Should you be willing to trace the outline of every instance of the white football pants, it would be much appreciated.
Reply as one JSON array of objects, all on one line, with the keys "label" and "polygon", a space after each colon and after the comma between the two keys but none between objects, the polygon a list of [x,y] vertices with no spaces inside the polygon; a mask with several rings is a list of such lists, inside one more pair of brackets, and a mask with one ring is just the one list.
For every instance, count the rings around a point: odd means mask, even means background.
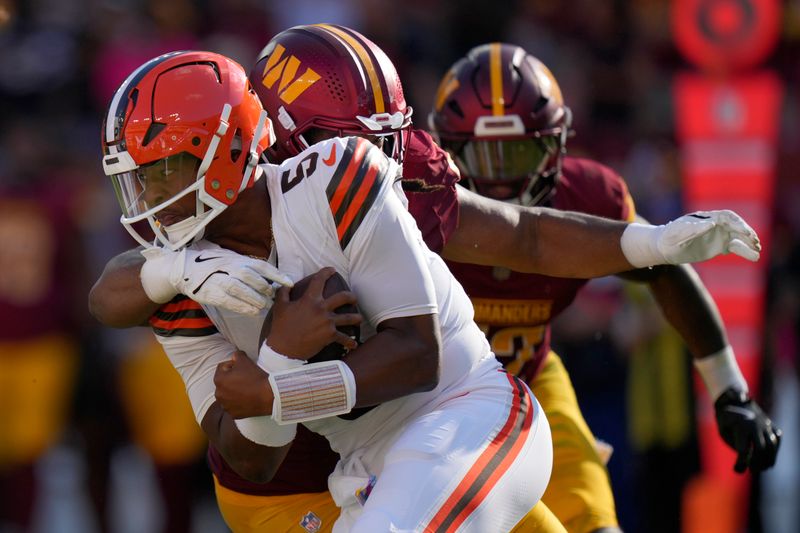
[{"label": "white football pants", "polygon": [[542,409],[525,383],[494,367],[478,378],[446,392],[441,402],[423,409],[383,444],[351,454],[339,463],[329,479],[329,486],[334,499],[342,509],[341,516],[334,526],[333,533],[420,532],[502,532],[511,530],[540,499],[548,483],[552,466],[552,446],[550,429]]}]

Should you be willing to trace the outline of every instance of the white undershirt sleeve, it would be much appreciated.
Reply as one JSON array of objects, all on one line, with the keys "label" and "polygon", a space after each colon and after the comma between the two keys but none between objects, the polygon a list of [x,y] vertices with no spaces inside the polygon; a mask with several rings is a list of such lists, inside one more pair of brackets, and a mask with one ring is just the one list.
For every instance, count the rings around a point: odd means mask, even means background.
[{"label": "white undershirt sleeve", "polygon": [[163,337],[156,335],[171,362],[182,378],[198,424],[202,422],[204,416],[215,399],[214,375],[218,364],[231,358],[231,354],[238,349],[220,334],[199,337]]}]

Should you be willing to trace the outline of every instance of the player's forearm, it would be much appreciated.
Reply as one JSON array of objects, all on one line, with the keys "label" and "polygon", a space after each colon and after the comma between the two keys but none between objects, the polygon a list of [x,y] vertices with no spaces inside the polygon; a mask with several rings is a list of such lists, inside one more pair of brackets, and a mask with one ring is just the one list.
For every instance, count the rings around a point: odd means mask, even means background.
[{"label": "player's forearm", "polygon": [[524,210],[521,214],[524,240],[518,258],[520,270],[524,272],[535,272],[555,277],[576,278],[594,278],[632,269],[621,248],[621,237],[628,223],[575,212],[569,212],[542,208],[537,210],[531,209]]},{"label": "player's forearm", "polygon": [[470,192],[459,189],[459,227],[450,238],[441,254],[448,259],[461,262],[494,266],[503,266],[519,272],[538,273],[555,277],[590,278],[630,270],[633,266],[626,260],[619,241],[628,224],[584,214],[537,207],[526,208],[489,200]]},{"label": "player's forearm", "polygon": [[356,408],[375,405],[414,393],[426,391],[435,388],[438,383],[441,346],[435,315],[422,316],[387,320],[380,325],[377,333],[344,359],[352,371],[356,381]]},{"label": "player's forearm", "polygon": [[145,260],[138,248],[120,254],[109,261],[100,277],[90,291],[89,296],[89,309],[91,313],[98,321],[107,326],[121,328],[137,326],[145,324],[150,316],[158,309],[160,305],[150,300],[142,287],[140,279],[140,271]]},{"label": "player's forearm", "polygon": [[[235,418],[238,430],[250,440],[272,446],[284,445],[295,436],[290,424],[346,413],[356,407],[366,407],[435,388],[439,383],[441,343],[436,314],[386,319],[378,325],[378,332],[341,360],[307,363],[302,360],[289,358],[275,351],[269,344],[269,336],[261,347],[257,364],[241,352],[234,352],[229,360],[218,364],[214,377],[216,400],[226,413]],[[271,417],[272,421],[258,420],[253,417]],[[278,426],[267,424],[274,421]]]},{"label": "player's forearm", "polygon": [[651,290],[666,319],[680,334],[695,359],[700,358],[717,352],[729,344],[722,320],[716,305],[694,269],[688,265],[662,265],[631,273],[632,277],[637,272],[645,273]]},{"label": "player's forearm", "polygon": [[442,256],[455,261],[493,266],[504,266],[516,271],[542,274],[557,277],[591,278],[659,264],[680,264],[704,261],[722,254],[733,253],[751,261],[758,260],[761,248],[757,234],[736,213],[726,210],[697,212],[682,216],[664,225],[630,224],[579,213],[558,211],[545,208],[526,208],[488,199],[458,187],[459,225],[442,251]]},{"label": "player's forearm", "polygon": [[233,418],[223,410],[219,404],[215,402],[210,408],[203,420],[202,427],[211,443],[216,447],[230,467],[238,474],[247,480],[259,483],[265,483],[270,481],[282,463],[291,445],[275,447],[260,445],[244,437],[237,428]]}]

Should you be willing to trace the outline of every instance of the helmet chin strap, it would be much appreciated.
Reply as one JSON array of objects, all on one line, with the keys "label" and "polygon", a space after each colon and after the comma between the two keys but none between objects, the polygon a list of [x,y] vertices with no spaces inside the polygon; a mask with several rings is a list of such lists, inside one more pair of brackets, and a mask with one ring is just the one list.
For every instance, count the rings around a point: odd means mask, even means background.
[{"label": "helmet chin strap", "polygon": [[[149,217],[148,221],[155,235],[157,242],[164,247],[176,251],[190,244],[194,241],[203,238],[206,226],[213,220],[224,210],[225,206],[216,208],[212,208],[201,214],[188,217],[187,218],[169,226],[164,226],[159,224],[154,217]],[[141,240],[137,239],[147,247],[151,247],[156,246],[156,243],[145,243]]]},{"label": "helmet chin strap", "polygon": [[204,186],[207,172],[217,151],[220,141],[227,131],[229,125],[228,121],[233,107],[227,103],[223,105],[218,127],[214,134],[198,169],[196,180],[193,187],[189,187],[185,192],[172,199],[177,200],[190,190],[196,191],[196,205],[195,214],[169,226],[161,226],[156,223],[154,216],[147,217],[158,241],[164,246],[173,250],[178,250],[194,241],[203,238],[205,226],[220,214],[227,206],[205,193]]},{"label": "helmet chin strap", "polygon": [[[239,190],[240,193],[245,189],[251,176],[257,168],[259,160],[257,149],[259,141],[264,130],[267,126],[268,116],[266,111],[262,110],[259,115],[259,119],[247,156],[247,163],[244,169],[243,176]],[[256,173],[254,177],[254,181],[261,175]],[[272,133],[269,134],[272,138]]]},{"label": "helmet chin strap", "polygon": [[[546,176],[540,176],[536,179],[531,179],[523,194],[519,196],[520,201],[520,205],[529,206],[540,205],[550,197],[555,192],[555,182],[554,175],[560,174],[560,167],[558,170],[553,172]],[[543,180],[549,180],[553,182],[550,186],[543,185],[534,196],[531,192],[536,184]]]},{"label": "helmet chin strap", "polygon": [[[205,224],[200,224],[204,218],[207,218],[208,211],[206,213],[189,217],[178,222],[164,227],[164,231],[168,237],[170,242],[178,243],[187,239],[186,245],[195,240],[201,240],[204,234]],[[198,231],[194,231],[198,228],[198,224],[200,226]]]},{"label": "helmet chin strap", "polygon": [[207,172],[216,154],[220,142],[222,138],[227,132],[229,125],[229,119],[231,114],[232,108],[231,104],[225,103],[220,114],[219,124],[211,139],[209,145],[198,169],[196,181],[202,183],[198,188],[198,193],[196,197],[196,214],[198,218],[206,213],[206,204],[203,202],[204,182]]},{"label": "helmet chin strap", "polygon": [[[201,164],[198,170],[196,183],[201,184],[197,187],[196,214],[169,226],[164,226],[162,231],[156,231],[156,235],[163,245],[173,249],[178,249],[203,238],[206,226],[224,210],[228,207],[206,194],[202,185],[209,167],[215,155],[221,138],[226,132],[229,125],[227,121],[231,112],[230,104],[224,104],[220,119],[220,124]],[[260,114],[253,138],[246,155],[247,159],[239,189],[239,193],[245,189],[252,175],[256,180],[262,175],[257,166],[258,162],[257,147],[263,131],[268,125],[268,117],[266,112],[262,110]]]}]

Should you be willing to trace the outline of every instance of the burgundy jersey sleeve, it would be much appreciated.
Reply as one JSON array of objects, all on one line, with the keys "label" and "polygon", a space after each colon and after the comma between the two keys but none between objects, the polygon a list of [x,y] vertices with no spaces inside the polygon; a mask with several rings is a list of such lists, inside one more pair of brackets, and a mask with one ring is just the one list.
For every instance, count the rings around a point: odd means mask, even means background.
[{"label": "burgundy jersey sleeve", "polygon": [[275,496],[293,494],[322,492],[328,489],[327,482],[328,476],[334,469],[338,460],[338,454],[332,451],[325,437],[311,432],[301,424],[298,428],[297,434],[287,455],[271,481],[267,483],[259,483],[248,481],[237,474],[225,461],[221,454],[213,445],[209,444],[207,455],[207,461],[210,469],[217,477],[221,485],[231,490],[245,494],[265,496]]},{"label": "burgundy jersey sleeve", "polygon": [[563,162],[562,175],[558,183],[555,195],[552,200],[552,206],[558,209],[582,212],[613,219],[627,221],[633,221],[636,213],[633,200],[622,177],[610,168],[596,161],[581,158],[565,157]]},{"label": "burgundy jersey sleeve", "polygon": [[429,248],[437,253],[441,251],[458,224],[458,201],[455,184],[461,179],[459,173],[448,154],[436,144],[428,133],[420,130],[411,130],[403,162],[403,187],[409,202],[409,211],[415,219]]}]

